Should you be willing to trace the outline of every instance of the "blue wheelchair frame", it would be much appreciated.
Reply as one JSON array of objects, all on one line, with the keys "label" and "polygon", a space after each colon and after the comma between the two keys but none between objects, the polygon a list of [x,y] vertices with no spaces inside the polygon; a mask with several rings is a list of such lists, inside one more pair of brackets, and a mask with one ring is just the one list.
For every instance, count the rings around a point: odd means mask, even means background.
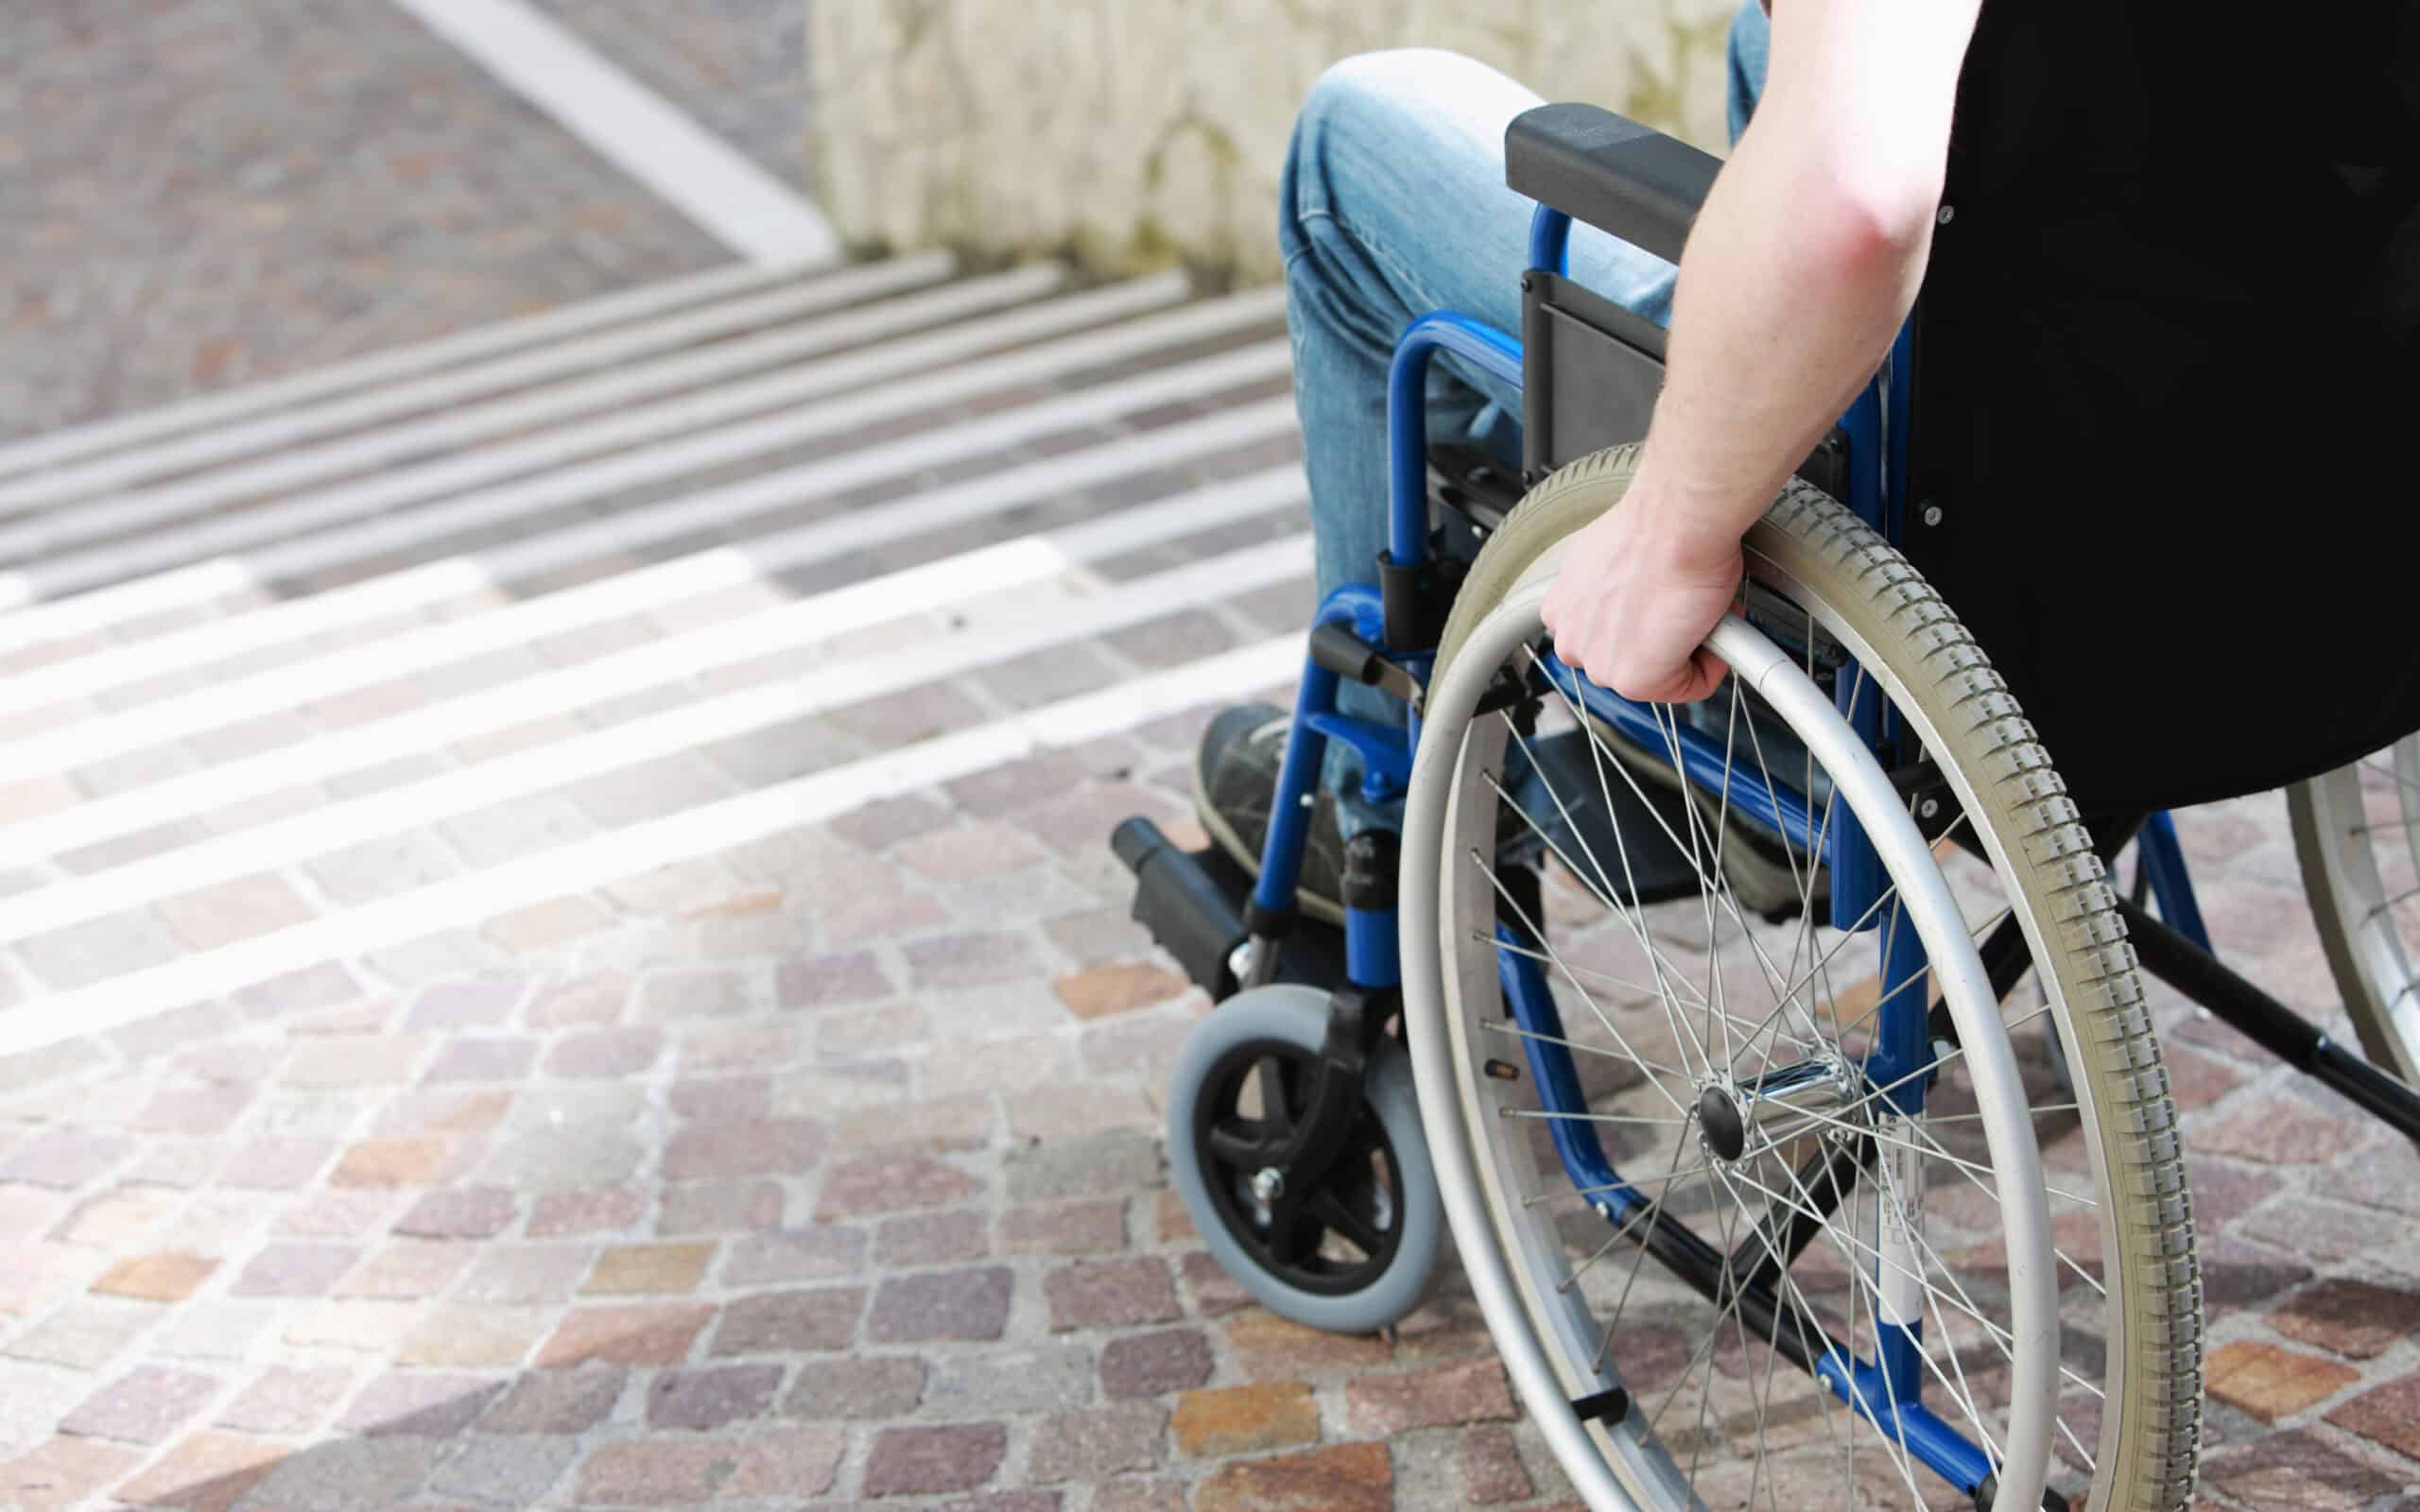
[{"label": "blue wheelchair frame", "polygon": [[[1361,757],[1364,796],[1383,803],[1404,794],[1420,730],[1416,712],[1400,728],[1341,714],[1336,706],[1340,674],[1306,659],[1253,902],[1268,917],[1291,914],[1319,778],[1330,741],[1343,741]],[[1390,560],[1398,567],[1419,566],[1430,556],[1425,400],[1431,360],[1443,351],[1517,388],[1524,381],[1524,347],[1513,337],[1458,313],[1437,312],[1415,322],[1398,343],[1390,382]],[[1970,1494],[1993,1472],[1987,1454],[1922,1403],[1923,1365],[1917,1330],[1889,1325],[1870,1363],[1827,1351],[1811,1367],[1838,1398],[1898,1440],[1911,1456]],[[1810,862],[1819,844],[1831,878],[1831,922],[1841,930],[1875,930],[1884,884],[1880,861],[1853,815],[1839,812],[1819,833],[1807,796],[1787,787],[1728,790],[1729,809]],[[1910,408],[1910,335],[1903,329],[1882,375],[1844,416],[1851,509],[1895,545],[1902,538]],[[1909,931],[1885,937],[1880,1016],[1863,1074],[1906,1116],[1923,1112],[1933,1057],[1924,993],[1899,991],[1927,970],[1925,956]],[[1498,954],[1499,980],[1547,1111],[1578,1114],[1588,1110],[1547,980],[1533,954],[1506,950]],[[1728,755],[1707,735],[1591,684],[1548,654],[1545,670],[1595,716],[1632,735],[1648,750],[1677,748],[1682,771],[1711,795],[1722,788]],[[1611,1227],[1618,1228],[1651,1199],[1620,1177],[1589,1123],[1577,1117],[1549,1121],[1564,1173]],[[2154,814],[2137,837],[2145,875],[2166,919],[2205,952],[2210,948],[2170,819]],[[1347,974],[1353,987],[1381,991],[1400,985],[1396,911],[1348,907],[1345,926]],[[1314,626],[1343,625],[1371,646],[1385,644],[1380,593],[1358,583],[1336,590],[1318,609]],[[1873,746],[1889,738],[1879,690],[1860,676],[1840,679],[1841,712]],[[1531,225],[1531,270],[1564,273],[1570,216],[1541,205]],[[1426,680],[1435,648],[1391,657],[1416,680]]]}]

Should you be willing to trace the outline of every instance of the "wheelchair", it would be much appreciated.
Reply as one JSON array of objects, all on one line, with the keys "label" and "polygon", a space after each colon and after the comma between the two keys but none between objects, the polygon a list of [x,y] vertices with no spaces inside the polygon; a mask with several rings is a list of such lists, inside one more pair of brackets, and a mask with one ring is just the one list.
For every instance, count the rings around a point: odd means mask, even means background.
[{"label": "wheelchair", "polygon": [[[1261,1303],[1297,1321],[1342,1332],[1383,1329],[1419,1303],[1447,1228],[1505,1366],[1564,1470],[1592,1508],[1773,1505],[2179,1509],[2193,1498],[2202,1384],[2201,1288],[2178,1126],[2138,964],[2417,1140],[2420,988],[2394,906],[2420,893],[2420,742],[2301,785],[2290,801],[2308,889],[2367,1060],[2238,977],[2212,955],[2173,828],[2163,813],[2092,833],[1984,651],[1901,553],[1910,391],[1909,338],[1746,539],[1743,597],[1709,642],[1734,671],[1714,700],[1687,711],[1633,703],[1587,683],[1543,642],[1538,609],[1569,536],[1620,500],[1660,383],[1663,332],[1568,281],[1562,249],[1576,217],[1675,261],[1717,162],[1594,107],[1557,104],[1524,114],[1508,134],[1508,180],[1536,201],[1521,338],[1441,312],[1404,335],[1392,374],[1390,542],[1374,576],[1319,605],[1259,865],[1177,848],[1145,818],[1120,825],[1112,847],[1138,879],[1134,915],[1216,1002],[1179,1057],[1167,1128],[1175,1182],[1213,1254]],[[1296,895],[1319,772],[1334,742],[1357,755],[1364,797],[1405,803],[1402,836],[1366,833],[1346,847],[1340,921],[1307,918]],[[1428,441],[1422,402],[1439,352],[1522,388],[1522,465]],[[1400,727],[1338,713],[1344,679],[1381,688],[1406,706]],[[2139,850],[2129,897],[2109,880],[2127,843]]]}]

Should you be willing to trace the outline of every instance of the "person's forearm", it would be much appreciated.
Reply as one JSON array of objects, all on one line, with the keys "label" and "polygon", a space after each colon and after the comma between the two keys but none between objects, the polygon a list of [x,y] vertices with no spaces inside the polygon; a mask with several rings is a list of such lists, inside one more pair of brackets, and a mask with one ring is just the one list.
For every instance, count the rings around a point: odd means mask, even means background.
[{"label": "person's forearm", "polygon": [[1687,242],[1676,291],[1666,377],[1642,464],[1639,491],[1668,531],[1736,542],[1870,379],[1913,302],[1929,249],[1933,207],[1902,190],[1895,203],[1840,180],[1822,145],[1751,129],[1719,179]]}]

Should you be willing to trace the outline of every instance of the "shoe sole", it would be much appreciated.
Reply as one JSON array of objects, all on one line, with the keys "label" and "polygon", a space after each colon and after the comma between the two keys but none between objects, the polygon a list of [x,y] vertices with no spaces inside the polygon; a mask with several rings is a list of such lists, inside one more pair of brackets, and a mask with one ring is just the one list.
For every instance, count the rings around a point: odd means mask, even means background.
[{"label": "shoe sole", "polygon": [[[1197,816],[1214,844],[1256,882],[1260,874],[1260,852],[1246,846],[1238,833],[1219,814],[1209,799],[1207,773],[1197,751],[1192,769],[1192,789]],[[1296,893],[1296,908],[1305,917],[1341,928],[1344,922],[1344,911],[1340,902],[1320,897],[1299,886]]]}]

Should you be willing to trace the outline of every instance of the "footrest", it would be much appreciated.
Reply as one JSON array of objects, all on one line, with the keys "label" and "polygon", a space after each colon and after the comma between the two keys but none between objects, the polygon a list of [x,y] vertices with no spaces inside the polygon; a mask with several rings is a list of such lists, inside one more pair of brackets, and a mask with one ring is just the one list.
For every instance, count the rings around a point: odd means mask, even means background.
[{"label": "footrest", "polygon": [[[1113,834],[1112,850],[1138,879],[1132,915],[1177,961],[1189,978],[1220,1001],[1239,987],[1228,966],[1235,950],[1246,940],[1245,909],[1253,886],[1250,875],[1216,846],[1198,851],[1182,850],[1147,818],[1127,819]],[[1300,919],[1282,943],[1278,979],[1328,990],[1346,980],[1342,931],[1309,919]]]}]

